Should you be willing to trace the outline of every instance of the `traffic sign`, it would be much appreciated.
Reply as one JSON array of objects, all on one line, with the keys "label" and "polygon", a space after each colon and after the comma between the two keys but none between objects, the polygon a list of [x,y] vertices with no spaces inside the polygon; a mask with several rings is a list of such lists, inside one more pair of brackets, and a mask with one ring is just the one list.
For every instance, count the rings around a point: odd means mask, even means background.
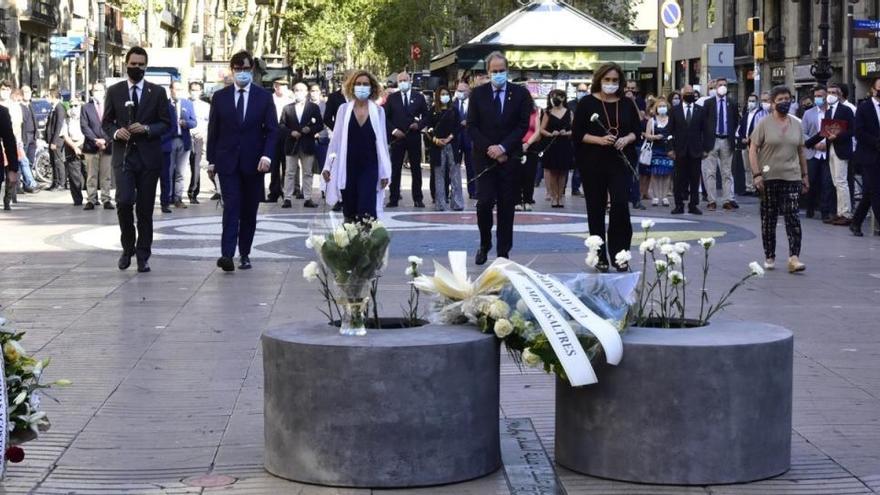
[{"label": "traffic sign", "polygon": [[860,38],[867,38],[880,37],[880,21],[871,19],[854,19],[852,26],[853,36]]},{"label": "traffic sign", "polygon": [[661,6],[661,21],[664,26],[671,29],[677,28],[681,21],[682,17],[682,10],[677,0],[664,0]]},{"label": "traffic sign", "polygon": [[73,56],[82,49],[81,47],[84,43],[85,37],[81,35],[77,36],[54,36],[50,38],[50,55],[54,58],[68,58]]}]

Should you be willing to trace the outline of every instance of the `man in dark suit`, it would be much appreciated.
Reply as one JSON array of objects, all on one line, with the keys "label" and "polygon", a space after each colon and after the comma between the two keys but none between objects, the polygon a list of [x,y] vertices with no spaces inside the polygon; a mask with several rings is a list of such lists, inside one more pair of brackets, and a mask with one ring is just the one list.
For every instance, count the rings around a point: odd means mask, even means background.
[{"label": "man in dark suit", "polygon": [[179,81],[173,81],[170,88],[169,112],[171,124],[162,138],[162,149],[166,156],[166,163],[160,181],[162,212],[170,212],[169,205],[174,204],[175,208],[188,208],[182,200],[190,181],[189,157],[192,151],[192,142],[191,129],[195,128],[197,124],[195,113],[192,103],[186,96],[183,83]]},{"label": "man in dark suit", "polygon": [[[286,172],[286,167],[284,149],[286,138],[280,132],[277,136],[275,153],[270,170],[270,177],[269,192],[266,202],[275,203],[285,195],[283,189]],[[280,118],[285,107],[292,102],[289,85],[288,81],[283,78],[278,78],[273,81],[273,92],[272,96],[274,105],[276,110],[276,115]],[[295,194],[300,194],[300,184],[298,180],[295,185],[297,190]]]},{"label": "man in dark suit", "polygon": [[228,273],[235,270],[233,259],[237,243],[240,257],[239,269],[251,269],[249,257],[255,233],[258,208],[264,189],[264,174],[269,172],[276,144],[278,121],[270,92],[252,83],[254,63],[252,55],[244,50],[231,56],[230,66],[234,74],[234,84],[217,91],[212,98],[208,128],[207,157],[210,169],[220,177],[221,191],[224,204],[221,255],[216,265]]},{"label": "man in dark suit", "polygon": [[32,95],[32,91],[30,87],[25,85],[21,87],[22,94],[23,122],[23,132],[22,136],[23,146],[28,160],[32,167],[36,167],[35,160],[37,141],[38,126],[31,101]]},{"label": "man in dark suit", "polygon": [[861,167],[863,178],[863,186],[862,197],[855,211],[849,227],[854,236],[863,237],[861,226],[865,219],[869,209],[873,210],[874,217],[876,223],[880,217],[880,77],[874,77],[871,86],[872,97],[862,101],[858,106],[855,116],[855,124],[856,149],[852,159],[856,165]]},{"label": "man in dark suit", "polygon": [[[0,167],[3,173],[0,173],[0,187],[5,180],[6,182],[6,192],[13,190],[17,187],[19,166],[17,151],[17,144],[10,115],[9,110],[0,105],[0,140],[4,153],[3,157],[0,157]],[[10,202],[11,194],[4,194],[4,210],[7,211],[11,209]]]},{"label": "man in dark suit", "polygon": [[110,200],[111,178],[112,169],[111,162],[111,142],[104,133],[102,124],[105,102],[105,88],[103,83],[93,83],[92,88],[92,100],[82,107],[80,125],[84,138],[82,149],[86,159],[87,181],[86,179],[87,199],[84,210],[94,210],[98,202],[98,187],[100,183],[101,199],[104,209],[112,210],[114,207]]},{"label": "man in dark suit", "polygon": [[701,174],[701,162],[708,154],[711,144],[714,140],[714,134],[711,142],[703,137],[706,126],[706,114],[704,108],[696,104],[696,97],[692,85],[687,85],[682,88],[682,104],[674,107],[671,112],[670,131],[672,138],[672,149],[669,153],[670,157],[675,160],[674,171],[674,193],[676,205],[671,214],[684,214],[684,202],[689,197],[689,213],[701,215],[702,213],[698,206],[700,196],[699,189]]},{"label": "man in dark suit", "polygon": [[[323,116],[325,125],[331,134],[335,126],[335,121],[338,110],[347,100],[341,88],[328,95]],[[353,75],[353,70],[349,69],[344,73],[343,84]],[[338,212],[342,211],[342,200],[333,206],[333,211]],[[318,167],[323,167],[323,162]]]},{"label": "man in dark suit", "polygon": [[707,209],[713,211],[717,208],[716,191],[716,175],[720,169],[722,184],[722,191],[719,199],[724,210],[732,210],[739,207],[733,196],[733,188],[732,159],[736,143],[735,136],[738,125],[739,115],[736,104],[728,98],[727,80],[723,78],[717,78],[715,86],[715,95],[704,102],[703,108],[706,114],[704,135],[711,146],[708,157],[702,162],[702,177],[708,200]]},{"label": "man in dark suit", "polygon": [[386,121],[390,145],[390,156],[392,167],[389,203],[385,206],[390,208],[397,207],[400,199],[401,180],[404,155],[408,156],[412,179],[412,195],[415,208],[424,208],[422,189],[421,158],[422,152],[422,138],[421,131],[426,124],[428,109],[427,102],[422,94],[412,89],[409,73],[403,71],[397,75],[398,91],[390,95],[385,103]]},{"label": "man in dark suit", "polygon": [[467,81],[461,79],[457,86],[454,103],[461,117],[461,124],[457,139],[454,140],[455,150],[455,163],[460,166],[463,159],[467,181],[467,188],[469,199],[476,199],[476,182],[472,180],[475,176],[473,162],[472,143],[466,127],[470,100],[469,100],[471,89]]},{"label": "man in dark suit", "polygon": [[519,189],[517,186],[521,171],[522,138],[527,131],[533,104],[530,94],[525,88],[508,82],[507,76],[508,62],[502,53],[494,52],[487,57],[486,62],[492,83],[473,88],[467,122],[467,128],[473,143],[473,156],[477,178],[477,215],[480,234],[480,246],[476,254],[475,261],[477,265],[485,264],[492,246],[493,208],[497,207],[497,256],[508,258],[513,241],[514,208]]},{"label": "man in dark suit", "polygon": [[[127,80],[115,84],[108,89],[104,107],[103,126],[105,135],[113,138],[112,153],[112,165],[115,177],[117,212],[121,233],[123,252],[118,261],[118,268],[125,271],[130,265],[132,256],[136,255],[138,273],[150,272],[149,262],[153,235],[153,221],[152,216],[155,200],[157,183],[164,158],[161,148],[161,138],[171,124],[166,93],[162,87],[143,80],[148,61],[147,51],[138,46],[130,48],[125,57]],[[137,217],[137,229],[134,222],[135,212]]]},{"label": "man in dark suit", "polygon": [[827,90],[828,95],[827,99],[828,109],[825,114],[825,119],[832,119],[846,122],[847,129],[838,135],[831,135],[826,137],[828,152],[828,162],[837,199],[836,206],[836,215],[828,223],[835,225],[845,226],[851,224],[852,214],[850,190],[848,182],[848,162],[853,156],[853,147],[854,113],[848,106],[843,103],[843,92],[840,85],[836,83],[830,83]]},{"label": "man in dark suit", "polygon": [[49,90],[48,101],[52,105],[52,109],[49,115],[45,129],[45,139],[49,146],[50,154],[49,152],[50,159],[53,169],[53,180],[52,185],[48,190],[55,190],[64,188],[67,181],[64,152],[64,139],[62,133],[63,126],[67,117],[65,108],[61,101],[60,94],[57,88],[53,88]]},{"label": "man in dark suit", "polygon": [[281,208],[291,208],[291,201],[295,193],[296,179],[301,170],[302,176],[301,191],[305,200],[304,206],[308,208],[317,208],[317,204],[313,199],[313,175],[315,164],[316,142],[316,135],[324,128],[323,119],[318,105],[308,100],[308,89],[304,83],[300,82],[294,86],[294,102],[284,107],[279,125],[279,134],[285,136],[284,152],[286,163],[286,172],[284,184],[284,201]]}]

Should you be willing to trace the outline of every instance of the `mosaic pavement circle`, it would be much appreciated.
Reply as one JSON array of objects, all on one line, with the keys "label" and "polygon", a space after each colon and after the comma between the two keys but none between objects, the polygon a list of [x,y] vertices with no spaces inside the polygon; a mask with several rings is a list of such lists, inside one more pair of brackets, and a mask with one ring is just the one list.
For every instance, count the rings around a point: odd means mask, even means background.
[{"label": "mosaic pavement circle", "polygon": [[[402,256],[416,254],[422,256],[441,255],[450,250],[474,250],[478,245],[478,231],[475,212],[396,212],[387,214],[383,221],[392,233],[391,256]],[[584,251],[583,240],[587,235],[586,215],[577,213],[535,212],[518,212],[516,216],[513,252],[517,254],[572,253]],[[154,221],[154,256],[173,256],[191,258],[216,258],[220,252],[221,217],[218,215]],[[304,246],[304,240],[316,215],[311,213],[260,214],[251,257],[255,259],[274,260],[295,260],[313,257]],[[754,234],[743,228],[728,224],[690,217],[671,218],[661,217],[633,216],[634,244],[640,242],[641,220],[651,218],[657,223],[651,234],[658,237],[667,236],[676,241],[692,241],[702,237],[716,237],[721,242],[736,242],[753,238]],[[120,251],[118,226],[108,225],[79,231],[72,235],[73,242],[81,246],[114,251]]]}]

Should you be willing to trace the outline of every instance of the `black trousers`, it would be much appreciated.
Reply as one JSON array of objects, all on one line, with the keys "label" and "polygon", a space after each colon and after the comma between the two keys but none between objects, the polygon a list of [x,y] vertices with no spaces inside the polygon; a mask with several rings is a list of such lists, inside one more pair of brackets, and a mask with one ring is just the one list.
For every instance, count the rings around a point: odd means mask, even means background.
[{"label": "black trousers", "polygon": [[[117,213],[121,234],[121,243],[125,254],[129,255],[136,254],[138,260],[145,261],[150,258],[153,235],[153,211],[155,204],[156,191],[160,173],[160,169],[146,169],[136,153],[131,153],[125,166],[114,166],[114,173],[116,180],[116,190],[115,197],[117,205]],[[135,227],[135,214],[138,222]]]},{"label": "black trousers", "polygon": [[[518,182],[520,178],[519,157],[511,157],[507,162],[496,166],[477,179],[477,217],[480,234],[480,247],[487,252],[492,247],[493,209],[497,206],[497,228],[496,232],[497,246],[497,256],[502,257],[508,257],[513,243],[513,231],[515,206],[518,195]],[[482,163],[477,165],[476,169],[477,175],[489,165]]]},{"label": "black trousers", "polygon": [[74,205],[81,205],[83,201],[83,186],[82,161],[75,158],[74,159],[66,161],[65,166],[69,189]]},{"label": "black trousers", "polygon": [[536,153],[526,153],[526,163],[520,167],[521,173],[519,179],[518,190],[518,194],[517,202],[521,204],[535,204],[534,197],[535,179],[538,163],[538,157]]},{"label": "black trousers", "polygon": [[283,196],[283,186],[286,169],[286,157],[284,151],[285,136],[278,138],[275,149],[275,155],[270,168],[270,176],[269,193],[268,200],[275,201]]},{"label": "black trousers", "polygon": [[66,166],[64,156],[63,145],[55,150],[50,150],[49,155],[51,164],[53,168],[53,181],[52,186],[56,188],[60,188],[64,187],[67,181]]},{"label": "black trousers", "polygon": [[807,160],[810,188],[805,198],[806,208],[809,211],[819,210],[822,217],[834,216],[836,212],[835,190],[833,184],[827,159],[820,159],[814,158]]},{"label": "black trousers", "polygon": [[673,174],[674,178],[673,188],[675,203],[677,207],[683,207],[685,202],[689,198],[688,204],[690,208],[696,207],[699,203],[700,195],[699,188],[701,181],[701,164],[702,160],[700,157],[682,156],[677,156],[675,161]]},{"label": "black trousers", "polygon": [[408,132],[405,138],[394,142],[390,147],[390,158],[392,166],[392,174],[390,186],[390,196],[389,201],[396,204],[401,198],[400,190],[401,184],[402,169],[404,161],[404,155],[408,156],[412,178],[412,197],[414,202],[423,202],[422,185],[421,160],[421,145],[422,141],[421,134],[416,132]]},{"label": "black trousers", "polygon": [[[628,167],[620,163],[613,162],[579,167],[583,181],[587,211],[587,217],[590,235],[600,236],[605,242],[599,250],[599,259],[606,262],[609,251],[612,262],[616,253],[630,248],[633,234],[628,203],[632,174]],[[607,235],[605,222],[606,206],[610,195],[610,208]]]},{"label": "black trousers", "polygon": [[880,222],[880,165],[875,163],[869,166],[863,165],[861,169],[863,178],[862,196],[855,210],[853,218],[853,225],[860,227],[867,215],[869,209],[873,210],[875,222]]}]

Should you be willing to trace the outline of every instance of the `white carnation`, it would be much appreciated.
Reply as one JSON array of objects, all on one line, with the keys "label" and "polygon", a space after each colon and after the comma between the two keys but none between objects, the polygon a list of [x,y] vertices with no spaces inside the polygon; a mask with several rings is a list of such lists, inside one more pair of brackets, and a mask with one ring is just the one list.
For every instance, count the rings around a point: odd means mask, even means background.
[{"label": "white carnation", "polygon": [[632,256],[629,250],[622,250],[615,255],[615,261],[618,266],[621,266],[628,263],[632,258]]},{"label": "white carnation", "polygon": [[337,228],[333,234],[334,241],[338,247],[343,248],[348,247],[350,240],[348,234],[344,228]]},{"label": "white carnation", "polygon": [[319,266],[317,262],[313,261],[306,265],[303,269],[303,276],[308,282],[312,282],[317,279]]},{"label": "white carnation", "polygon": [[661,273],[665,272],[668,267],[668,263],[666,261],[662,260],[656,260],[655,263],[656,272]]},{"label": "white carnation", "polygon": [[491,318],[495,320],[499,320],[503,318],[507,318],[509,314],[510,309],[508,305],[503,300],[497,299],[489,304],[486,310],[487,315]]},{"label": "white carnation", "polygon": [[662,254],[668,257],[671,254],[675,253],[675,246],[672,244],[667,244],[669,243],[660,245],[660,249],[661,253]]},{"label": "white carnation", "polygon": [[414,271],[412,265],[409,265],[405,270],[405,275],[411,277],[413,277],[415,272]]},{"label": "white carnation", "polygon": [[503,318],[496,321],[493,329],[496,336],[501,339],[505,338],[513,332],[514,328],[512,324],[509,320]]},{"label": "white carnation", "polygon": [[655,222],[654,220],[646,219],[647,220],[642,220],[641,225],[641,226],[643,230],[647,230],[654,227],[656,223]]},{"label": "white carnation", "polygon": [[769,165],[765,165],[762,170],[763,173],[767,173],[771,170],[770,169]]},{"label": "white carnation", "polygon": [[604,240],[600,236],[590,235],[585,241],[585,246],[592,250],[599,250],[604,243]]},{"label": "white carnation", "polygon": [[688,243],[682,242],[678,242],[674,244],[675,250],[679,255],[682,255],[690,249],[690,245]]},{"label": "white carnation", "polygon": [[639,251],[643,256],[647,252],[653,252],[656,247],[656,238],[649,238],[641,243],[639,247]]},{"label": "white carnation", "polygon": [[765,273],[765,270],[760,265],[757,261],[752,261],[749,265],[750,270],[752,274],[758,277],[763,277]]},{"label": "white carnation", "polygon": [[668,237],[663,237],[659,239],[658,238],[657,244],[660,245],[668,244],[672,243],[671,239]]},{"label": "white carnation", "polygon": [[667,259],[670,265],[681,265],[682,260],[681,256],[677,253],[673,252],[668,255],[667,254]]},{"label": "white carnation", "polygon": [[423,259],[419,257],[415,256],[409,256],[407,261],[411,264],[415,264],[417,266],[421,266],[423,263]]},{"label": "white carnation", "polygon": [[673,285],[677,285],[683,283],[685,279],[684,275],[679,271],[675,270],[669,271],[668,277],[670,281]]},{"label": "white carnation", "polygon": [[700,245],[706,249],[707,250],[714,246],[716,241],[714,238],[710,237],[708,238],[700,238],[699,241]]},{"label": "white carnation", "polygon": [[535,367],[539,366],[542,361],[539,355],[536,354],[531,351],[529,347],[523,350],[522,357],[523,362],[526,366],[531,367]]},{"label": "white carnation", "polygon": [[588,255],[585,259],[585,263],[590,267],[594,267],[598,264],[599,260],[598,255],[591,252]]}]

